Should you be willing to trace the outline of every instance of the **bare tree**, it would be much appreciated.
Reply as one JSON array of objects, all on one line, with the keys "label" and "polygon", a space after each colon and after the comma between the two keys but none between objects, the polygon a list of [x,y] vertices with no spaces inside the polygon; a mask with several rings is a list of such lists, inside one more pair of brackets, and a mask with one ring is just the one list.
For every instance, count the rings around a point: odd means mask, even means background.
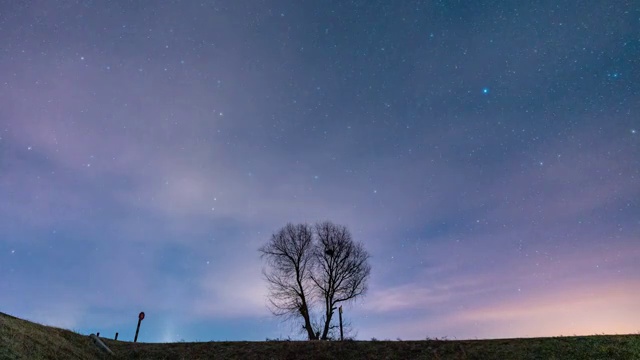
[{"label": "bare tree", "polygon": [[294,225],[289,223],[272,236],[270,241],[258,250],[267,261],[269,268],[262,271],[268,284],[270,297],[269,296],[270,309],[274,315],[292,318],[302,317],[304,321],[303,327],[306,331],[309,340],[318,339],[311,324],[309,308],[312,292],[311,287],[313,283],[310,281],[313,262],[313,229],[307,224]]},{"label": "bare tree", "polygon": [[[346,227],[328,222],[322,222],[312,227],[306,224],[288,224],[273,235],[268,243],[259,249],[270,268],[263,271],[269,287],[271,310],[274,315],[287,317],[294,319],[302,316],[304,323],[302,327],[306,332],[309,340],[318,339],[327,340],[335,326],[331,323],[338,304],[351,301],[365,293],[367,289],[366,285],[371,269],[368,263],[369,255],[361,243],[355,243]],[[312,305],[323,305],[322,316],[313,316]]]},{"label": "bare tree", "polygon": [[323,222],[315,226],[317,238],[314,248],[314,256],[316,260],[314,270],[311,274],[311,278],[316,287],[316,291],[324,303],[325,313],[321,339],[326,340],[329,332],[332,328],[331,323],[334,313],[339,303],[348,302],[365,293],[367,289],[367,282],[371,269],[368,261],[369,255],[361,243],[355,243],[346,227],[328,222]]}]

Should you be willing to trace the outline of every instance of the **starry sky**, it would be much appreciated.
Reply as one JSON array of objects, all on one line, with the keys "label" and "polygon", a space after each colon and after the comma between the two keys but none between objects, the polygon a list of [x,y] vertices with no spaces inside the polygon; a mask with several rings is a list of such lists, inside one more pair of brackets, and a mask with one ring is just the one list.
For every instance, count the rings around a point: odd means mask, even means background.
[{"label": "starry sky", "polygon": [[372,269],[368,295],[344,309],[358,339],[489,338],[640,332],[640,55],[640,4],[633,1],[336,1],[328,0],[140,1],[0,1],[0,311],[37,322],[110,337],[118,330],[121,339],[133,339],[138,312],[146,311],[139,339],[143,342],[233,340],[260,340],[298,335],[299,324],[283,324],[268,313],[259,247],[285,223],[330,221],[346,225],[370,253]]}]

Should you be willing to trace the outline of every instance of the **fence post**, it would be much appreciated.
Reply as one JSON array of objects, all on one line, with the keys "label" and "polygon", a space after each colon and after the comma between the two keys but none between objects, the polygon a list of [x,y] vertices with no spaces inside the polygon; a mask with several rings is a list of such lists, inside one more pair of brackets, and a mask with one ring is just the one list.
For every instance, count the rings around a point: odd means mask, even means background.
[{"label": "fence post", "polygon": [[342,342],[343,340],[343,331],[342,314],[342,306],[340,306],[339,309],[339,313],[340,331],[340,338]]},{"label": "fence post", "polygon": [[118,338],[118,331],[117,333],[116,331],[114,340],[117,340]]}]

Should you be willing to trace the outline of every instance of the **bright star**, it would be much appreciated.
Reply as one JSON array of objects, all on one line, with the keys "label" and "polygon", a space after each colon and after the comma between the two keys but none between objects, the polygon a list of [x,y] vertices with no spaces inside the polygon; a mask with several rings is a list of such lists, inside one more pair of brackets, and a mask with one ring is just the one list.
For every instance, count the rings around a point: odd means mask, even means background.
[{"label": "bright star", "polygon": [[634,129],[632,129],[631,132],[632,134],[636,134],[637,131]]},{"label": "bright star", "polygon": [[489,92],[489,88],[486,87],[482,89],[482,93],[484,94],[488,94]]}]

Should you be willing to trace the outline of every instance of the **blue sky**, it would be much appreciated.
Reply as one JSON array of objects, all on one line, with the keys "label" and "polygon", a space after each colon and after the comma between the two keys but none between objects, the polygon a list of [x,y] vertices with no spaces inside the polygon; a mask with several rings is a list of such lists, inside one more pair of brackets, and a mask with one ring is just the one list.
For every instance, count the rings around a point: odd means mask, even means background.
[{"label": "blue sky", "polygon": [[0,311],[45,324],[132,339],[138,312],[146,311],[139,341],[256,340],[297,335],[298,324],[282,324],[268,313],[258,248],[285,223],[330,221],[346,225],[371,254],[372,270],[368,295],[344,309],[360,339],[423,339],[427,337],[484,338],[637,332],[640,273],[640,136],[639,7],[629,2],[573,4],[567,1],[459,5],[447,2],[328,1],[324,2],[109,2],[25,1],[0,5],[0,81]]}]

